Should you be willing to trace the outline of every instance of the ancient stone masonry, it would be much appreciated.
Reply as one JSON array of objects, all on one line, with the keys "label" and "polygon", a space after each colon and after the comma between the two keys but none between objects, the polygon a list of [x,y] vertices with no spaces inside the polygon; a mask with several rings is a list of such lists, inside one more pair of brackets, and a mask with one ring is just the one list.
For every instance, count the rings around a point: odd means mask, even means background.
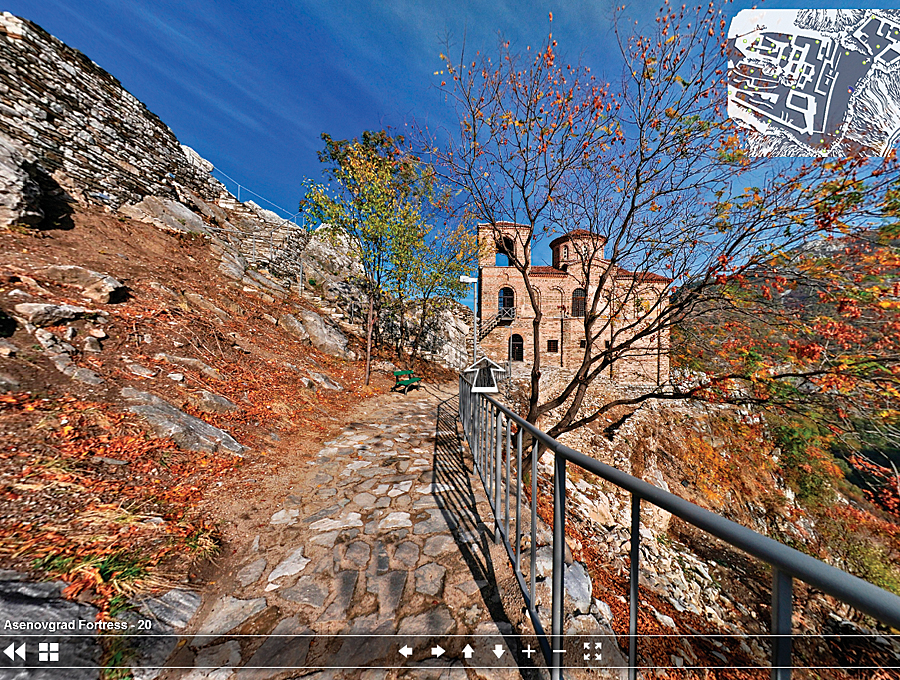
[{"label": "ancient stone masonry", "polygon": [[[32,228],[57,227],[70,215],[73,202],[101,204],[121,215],[168,231],[205,234],[215,256],[221,260],[220,270],[240,290],[270,302],[283,298],[302,280],[307,292],[324,296],[327,312],[336,320],[361,321],[367,301],[357,281],[363,270],[345,240],[314,233],[251,201],[241,202],[210,174],[214,166],[191,149],[180,144],[171,130],[123,87],[119,81],[88,58],[29,21],[4,12],[0,16],[0,227],[16,225]],[[454,366],[464,362],[452,358],[464,353],[454,346],[455,318],[442,318],[428,348]]]},{"label": "ancient stone masonry", "polygon": [[[180,144],[171,130],[113,77],[83,54],[61,42],[30,21],[6,13],[0,14],[0,225],[20,224],[33,227],[58,218],[71,200],[105,205],[121,214],[169,230],[209,234],[218,245],[225,273],[241,283],[248,268],[265,268],[276,278],[296,280],[300,256],[309,241],[305,229],[251,202],[240,203],[210,173],[214,167],[193,150]],[[48,200],[63,205],[48,209]]]},{"label": "ancient stone masonry", "polygon": [[[553,266],[531,266],[530,276],[542,315],[540,326],[540,352],[542,365],[575,369],[582,363],[585,348],[584,320],[601,274],[610,265],[603,257],[603,238],[576,228],[549,243],[553,256]],[[529,364],[533,362],[534,314],[523,277],[509,262],[508,254],[522,256],[525,226],[511,223],[479,224],[479,281],[480,349],[496,361]],[[669,282],[667,278],[648,272],[635,273],[617,267],[603,291],[609,306],[600,312],[605,327],[604,336],[595,340],[602,350],[604,343],[622,344],[626,339],[621,329],[628,328],[629,337],[633,337],[641,319],[651,318],[643,304],[660,298]],[[668,330],[634,341],[615,361],[609,377],[620,383],[643,384],[664,383],[669,377]],[[583,263],[591,270],[590,285],[584,284]],[[614,307],[613,318],[608,315]]]},{"label": "ancient stone masonry", "polygon": [[215,200],[223,190],[222,185],[209,175],[210,166],[182,147],[170,129],[133,96],[112,76],[77,50],[69,47],[30,21],[5,13],[0,16],[0,127],[14,142],[29,163],[38,166],[45,182],[50,176],[67,190],[84,192],[82,198],[116,207],[127,202],[137,202],[147,195],[177,197],[173,182],[189,187],[205,200]]}]

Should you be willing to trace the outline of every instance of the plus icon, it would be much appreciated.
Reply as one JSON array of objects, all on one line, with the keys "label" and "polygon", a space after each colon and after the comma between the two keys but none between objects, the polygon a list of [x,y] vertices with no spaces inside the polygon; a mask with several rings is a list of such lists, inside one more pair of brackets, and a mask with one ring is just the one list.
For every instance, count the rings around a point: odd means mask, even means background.
[{"label": "plus icon", "polygon": [[530,643],[527,648],[522,652],[526,654],[530,661],[532,655],[536,650],[532,648],[531,649]]}]

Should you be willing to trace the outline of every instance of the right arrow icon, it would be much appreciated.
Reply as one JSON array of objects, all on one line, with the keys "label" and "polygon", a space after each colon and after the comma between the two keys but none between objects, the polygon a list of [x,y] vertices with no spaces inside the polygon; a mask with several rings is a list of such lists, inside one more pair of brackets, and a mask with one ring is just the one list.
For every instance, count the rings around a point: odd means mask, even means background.
[{"label": "right arrow icon", "polygon": [[473,655],[474,651],[471,645],[467,644],[463,649],[464,658],[469,659],[471,659]]}]

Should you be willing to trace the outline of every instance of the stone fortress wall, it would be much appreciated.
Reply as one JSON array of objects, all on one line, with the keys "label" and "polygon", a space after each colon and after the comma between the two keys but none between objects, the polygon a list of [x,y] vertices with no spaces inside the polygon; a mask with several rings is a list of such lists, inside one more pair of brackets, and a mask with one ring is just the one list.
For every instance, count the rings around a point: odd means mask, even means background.
[{"label": "stone fortress wall", "polygon": [[172,131],[105,70],[34,23],[5,12],[0,15],[0,225],[60,226],[73,202],[100,205],[165,229],[209,234],[218,253],[223,254],[223,272],[240,281],[248,268],[267,269],[277,279],[292,279],[309,238],[304,229],[251,202],[239,202],[211,173],[214,166],[188,147],[181,145]]},{"label": "stone fortress wall", "polygon": [[[170,231],[202,233],[209,237],[213,253],[221,259],[220,269],[241,291],[273,300],[285,297],[303,274],[306,295],[314,280],[324,308],[336,322],[348,317],[352,322],[366,306],[364,294],[354,279],[362,273],[346,242],[316,235],[251,201],[241,202],[210,174],[215,167],[190,148],[180,144],[174,133],[111,75],[79,51],[68,46],[32,22],[5,12],[0,13],[0,226],[63,227],[73,203],[92,204]],[[465,366],[468,327],[458,314],[445,311],[429,339],[429,356],[457,368]]]},{"label": "stone fortress wall", "polygon": [[125,203],[135,203],[148,195],[177,198],[174,181],[189,188],[205,200],[216,200],[225,188],[209,174],[212,166],[181,146],[171,130],[123,87],[120,82],[80,52],[66,45],[33,23],[4,12],[0,17],[0,127],[12,140],[28,162],[37,164],[70,191],[80,190],[86,199],[116,208]]}]

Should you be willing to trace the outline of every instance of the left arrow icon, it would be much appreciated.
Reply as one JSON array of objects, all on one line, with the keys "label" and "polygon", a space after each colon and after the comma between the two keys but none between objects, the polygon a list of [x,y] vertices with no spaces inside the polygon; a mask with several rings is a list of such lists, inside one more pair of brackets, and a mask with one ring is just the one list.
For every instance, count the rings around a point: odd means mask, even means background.
[{"label": "left arrow icon", "polygon": [[4,654],[8,656],[11,660],[15,660],[14,659],[15,644],[11,644],[4,650]]},{"label": "left arrow icon", "polygon": [[409,658],[413,652],[413,649],[407,645],[404,645],[404,646],[400,648],[399,653],[405,657],[405,658]]},{"label": "left arrow icon", "polygon": [[16,650],[16,655],[23,660],[26,658],[25,651],[25,647],[26,649],[25,643],[22,643]]}]

